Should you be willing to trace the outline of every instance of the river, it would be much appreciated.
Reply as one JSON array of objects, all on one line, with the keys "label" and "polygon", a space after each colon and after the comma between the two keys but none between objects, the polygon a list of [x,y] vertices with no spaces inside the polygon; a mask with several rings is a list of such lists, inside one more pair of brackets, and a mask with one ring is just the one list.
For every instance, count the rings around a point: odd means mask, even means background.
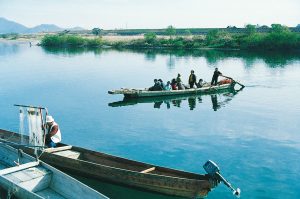
[{"label": "river", "polygon": [[[202,166],[208,159],[215,161],[221,169],[221,173],[236,187],[241,187],[241,198],[262,198],[275,199],[300,197],[300,121],[300,53],[283,52],[285,53],[202,50],[187,51],[149,50],[86,50],[46,49],[36,46],[30,47],[28,43],[2,42],[0,46],[0,111],[0,128],[15,131],[19,129],[18,109],[12,104],[25,104],[45,106],[60,126],[63,136],[63,142],[132,159],[177,169],[200,173],[205,172]],[[224,93],[172,100],[160,100],[126,103],[120,95],[108,95],[107,90],[122,88],[143,88],[152,86],[154,78],[160,78],[166,81],[176,77],[179,72],[184,82],[187,82],[189,73],[193,69],[197,77],[209,82],[216,66],[222,73],[243,83],[247,87],[236,93]],[[151,198],[170,199],[174,197],[160,195],[103,183],[98,183],[99,189],[112,198]],[[209,199],[234,198],[225,185],[220,185],[207,195]]]}]

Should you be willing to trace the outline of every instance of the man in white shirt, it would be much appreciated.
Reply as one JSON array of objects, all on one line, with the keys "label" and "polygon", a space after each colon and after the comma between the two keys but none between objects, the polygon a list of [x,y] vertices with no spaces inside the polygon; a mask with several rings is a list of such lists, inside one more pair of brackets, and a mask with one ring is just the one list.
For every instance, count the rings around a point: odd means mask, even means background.
[{"label": "man in white shirt", "polygon": [[61,133],[58,125],[54,120],[52,116],[48,115],[47,117],[46,115],[46,128],[47,132],[46,137],[46,145],[51,148],[52,148],[56,147],[57,143],[61,142]]}]

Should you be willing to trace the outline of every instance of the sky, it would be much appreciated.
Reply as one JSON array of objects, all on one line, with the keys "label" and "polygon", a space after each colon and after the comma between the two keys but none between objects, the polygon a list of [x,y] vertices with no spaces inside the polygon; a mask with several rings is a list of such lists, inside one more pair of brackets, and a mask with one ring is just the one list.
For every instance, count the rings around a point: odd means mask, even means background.
[{"label": "sky", "polygon": [[247,24],[269,25],[277,23],[292,27],[297,26],[300,22],[300,0],[0,0],[0,16],[5,18],[22,24],[28,27],[33,27],[40,24],[55,24],[61,27],[68,28],[78,26],[89,29],[96,27],[104,29],[147,28],[165,28],[172,24],[175,28],[220,28],[230,26],[243,27]]}]

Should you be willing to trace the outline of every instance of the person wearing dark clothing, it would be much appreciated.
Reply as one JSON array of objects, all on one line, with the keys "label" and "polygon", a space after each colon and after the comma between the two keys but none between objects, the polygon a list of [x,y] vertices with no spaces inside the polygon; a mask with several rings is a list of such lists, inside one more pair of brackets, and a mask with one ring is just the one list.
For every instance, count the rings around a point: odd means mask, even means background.
[{"label": "person wearing dark clothing", "polygon": [[160,87],[157,89],[161,90],[164,90],[165,85],[163,81],[161,80],[163,79],[160,79],[158,80],[159,84]]},{"label": "person wearing dark clothing", "polygon": [[152,91],[157,91],[162,90],[161,83],[161,82],[156,79],[154,79],[154,85],[147,90]]},{"label": "person wearing dark clothing", "polygon": [[219,75],[220,76],[222,76],[222,74],[219,70],[218,72],[218,68],[215,68],[215,70],[212,78],[211,85],[217,85]]},{"label": "person wearing dark clothing", "polygon": [[195,83],[197,87],[198,88],[202,88],[204,83],[203,80],[204,79],[199,79],[199,82],[197,83]]},{"label": "person wearing dark clothing", "polygon": [[189,77],[189,82],[190,88],[193,88],[195,83],[196,83],[196,75],[194,74],[194,70],[191,70],[191,73]]}]

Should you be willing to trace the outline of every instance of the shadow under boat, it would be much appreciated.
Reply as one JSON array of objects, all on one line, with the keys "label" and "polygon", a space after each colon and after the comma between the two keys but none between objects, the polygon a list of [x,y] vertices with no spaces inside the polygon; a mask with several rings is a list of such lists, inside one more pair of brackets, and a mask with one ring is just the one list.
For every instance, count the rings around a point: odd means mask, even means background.
[{"label": "shadow under boat", "polygon": [[[108,103],[108,106],[115,107],[129,106],[136,105],[140,103],[152,103],[154,104],[154,108],[160,108],[163,103],[165,103],[168,110],[171,106],[171,104],[176,107],[180,107],[182,101],[188,100],[190,110],[194,109],[197,102],[198,100],[198,103],[202,103],[202,96],[211,96],[212,106],[213,110],[215,111],[217,110],[232,100],[235,95],[240,92],[243,88],[238,89],[238,90],[232,87],[230,88],[218,91],[218,93],[212,92],[206,93],[202,93],[191,95],[192,94],[187,94],[172,96],[164,96],[152,97],[138,98],[134,98],[124,97],[123,100],[114,102]],[[218,101],[218,95],[221,95],[220,94],[226,97],[224,101]]]}]

